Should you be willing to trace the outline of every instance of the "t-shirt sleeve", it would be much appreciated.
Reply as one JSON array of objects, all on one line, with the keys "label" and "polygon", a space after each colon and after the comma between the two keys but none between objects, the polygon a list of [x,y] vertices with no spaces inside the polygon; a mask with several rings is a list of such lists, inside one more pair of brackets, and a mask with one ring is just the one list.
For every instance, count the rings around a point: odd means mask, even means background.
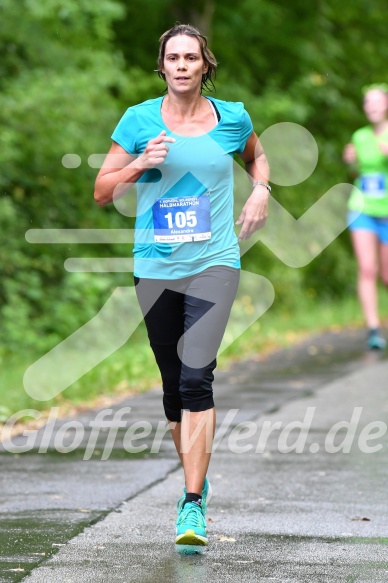
[{"label": "t-shirt sleeve", "polygon": [[240,155],[244,151],[247,141],[253,131],[253,125],[250,117],[247,111],[243,108],[241,120],[240,139],[238,149],[236,150]]},{"label": "t-shirt sleeve", "polygon": [[136,137],[138,133],[138,128],[137,117],[134,108],[128,108],[120,120],[112,134],[111,138],[130,154],[134,155],[138,154],[137,150]]}]

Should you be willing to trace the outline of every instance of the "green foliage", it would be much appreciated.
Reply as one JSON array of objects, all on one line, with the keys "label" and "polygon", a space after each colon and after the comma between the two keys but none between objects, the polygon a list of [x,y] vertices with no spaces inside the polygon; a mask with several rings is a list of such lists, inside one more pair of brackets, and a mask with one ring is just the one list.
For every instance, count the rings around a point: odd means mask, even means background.
[{"label": "green foliage", "polygon": [[[107,151],[111,131],[122,112],[116,96],[125,88],[124,65],[119,53],[109,42],[112,33],[112,19],[124,15],[120,4],[107,1],[94,5],[90,3],[59,0],[44,3],[28,0],[19,3],[3,2],[1,23],[2,67],[6,73],[0,97],[0,160],[3,171],[0,177],[0,213],[1,239],[0,258],[3,274],[0,283],[1,316],[0,343],[8,350],[35,348],[46,350],[78,327],[85,317],[91,317],[101,306],[101,298],[110,296],[111,282],[101,276],[77,278],[76,274],[66,274],[62,265],[73,249],[59,245],[31,245],[25,241],[25,232],[31,228],[93,228],[105,225],[106,215],[112,215],[112,222],[118,221],[111,210],[104,215],[93,202],[93,184],[96,171],[87,164],[89,154]],[[82,160],[80,168],[71,169],[63,167],[62,158],[67,153],[76,153]],[[57,316],[54,320],[52,305]]]}]

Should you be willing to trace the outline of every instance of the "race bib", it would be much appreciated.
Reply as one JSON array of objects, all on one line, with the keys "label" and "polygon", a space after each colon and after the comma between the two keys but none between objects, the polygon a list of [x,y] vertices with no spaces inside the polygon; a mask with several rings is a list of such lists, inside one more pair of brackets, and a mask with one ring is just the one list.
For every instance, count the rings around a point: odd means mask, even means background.
[{"label": "race bib", "polygon": [[190,197],[162,198],[157,200],[152,207],[154,228],[154,241],[161,243],[171,243],[201,241],[211,239],[210,202],[209,195],[205,194],[198,197]]},{"label": "race bib", "polygon": [[376,198],[386,197],[386,182],[385,175],[376,173],[377,174],[369,174],[361,175],[360,179],[361,189],[365,196]]}]

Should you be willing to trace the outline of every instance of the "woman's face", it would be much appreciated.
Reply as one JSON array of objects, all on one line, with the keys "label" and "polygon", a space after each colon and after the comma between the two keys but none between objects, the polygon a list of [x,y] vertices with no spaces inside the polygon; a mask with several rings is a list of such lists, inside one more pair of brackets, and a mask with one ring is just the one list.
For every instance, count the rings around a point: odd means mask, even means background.
[{"label": "woman's face", "polygon": [[371,89],[365,94],[363,106],[365,114],[370,123],[379,123],[383,121],[387,118],[388,108],[388,95],[380,89]]},{"label": "woman's face", "polygon": [[165,47],[164,64],[162,71],[165,76],[168,89],[176,93],[182,94],[193,93],[199,93],[201,88],[202,76],[208,70],[208,66],[202,58],[201,48],[198,40],[194,37],[186,35],[177,35],[168,40]]}]

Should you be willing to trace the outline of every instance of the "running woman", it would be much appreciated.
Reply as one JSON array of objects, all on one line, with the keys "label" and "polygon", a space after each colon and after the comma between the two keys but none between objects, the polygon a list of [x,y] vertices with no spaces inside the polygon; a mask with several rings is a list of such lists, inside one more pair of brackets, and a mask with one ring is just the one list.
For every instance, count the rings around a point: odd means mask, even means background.
[{"label": "running woman", "polygon": [[370,85],[364,89],[363,109],[370,124],[358,130],[353,134],[351,142],[344,149],[343,158],[346,163],[355,167],[359,173],[355,183],[356,188],[351,194],[348,205],[349,209],[348,221],[354,250],[358,265],[358,294],[368,330],[367,345],[369,349],[383,350],[386,346],[386,341],[380,330],[380,321],[378,313],[378,300],[377,281],[379,274],[385,286],[388,286],[388,118],[388,85]]},{"label": "running woman", "polygon": [[[128,108],[112,134],[113,143],[96,180],[95,199],[101,207],[123,195],[134,182],[137,188],[137,215],[135,228],[134,271],[137,296],[143,313],[151,346],[162,377],[164,410],[185,475],[184,493],[177,505],[176,544],[208,545],[205,516],[210,494],[210,485],[206,476],[210,459],[215,426],[215,413],[212,386],[216,357],[238,286],[240,262],[238,239],[246,239],[265,224],[270,190],[268,165],[262,148],[242,103],[222,101],[202,94],[203,89],[212,89],[217,63],[204,35],[190,25],[176,25],[161,36],[158,61],[158,74],[167,83],[166,94]],[[239,237],[235,236],[233,214],[233,154],[240,154],[252,182],[253,190],[241,211],[237,224],[241,225]]]}]

